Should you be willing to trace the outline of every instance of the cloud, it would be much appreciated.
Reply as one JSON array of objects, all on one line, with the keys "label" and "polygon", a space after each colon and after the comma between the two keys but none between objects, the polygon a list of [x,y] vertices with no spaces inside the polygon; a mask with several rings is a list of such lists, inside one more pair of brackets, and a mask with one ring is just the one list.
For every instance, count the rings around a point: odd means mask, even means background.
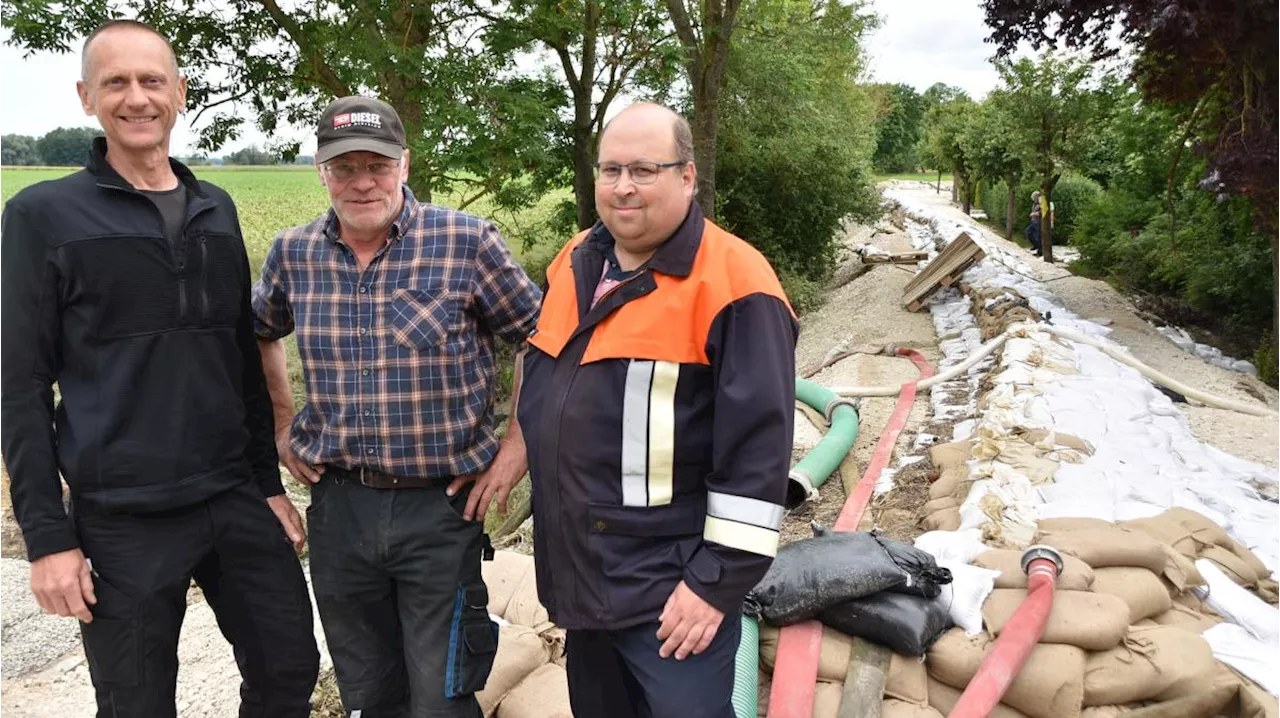
[{"label": "cloud", "polygon": [[982,9],[976,0],[874,0],[869,8],[881,17],[881,26],[870,39],[868,46],[871,76],[875,81],[907,84],[921,91],[938,82],[959,86],[976,99],[980,99],[997,86],[999,78],[989,61],[996,48],[984,41],[988,34]]}]

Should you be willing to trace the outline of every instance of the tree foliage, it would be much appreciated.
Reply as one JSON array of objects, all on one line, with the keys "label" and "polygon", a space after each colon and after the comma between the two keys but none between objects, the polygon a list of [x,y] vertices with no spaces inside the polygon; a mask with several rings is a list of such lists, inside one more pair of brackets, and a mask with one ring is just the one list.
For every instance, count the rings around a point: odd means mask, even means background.
[{"label": "tree foliage", "polygon": [[224,164],[235,165],[272,165],[278,163],[278,158],[274,155],[261,149],[256,145],[252,145],[228,155],[224,158]]},{"label": "tree foliage", "polygon": [[[1167,204],[1172,211],[1176,183],[1175,172],[1182,158],[1182,147],[1189,142],[1200,157],[1201,185],[1222,200],[1235,196],[1246,198],[1251,205],[1256,226],[1271,237],[1272,282],[1267,293],[1272,299],[1270,353],[1273,368],[1280,323],[1280,233],[1277,226],[1278,94],[1280,71],[1276,42],[1280,11],[1274,0],[1079,0],[1068,3],[1051,0],[983,0],[987,23],[1000,55],[1009,55],[1022,40],[1037,48],[1059,41],[1072,48],[1087,50],[1095,60],[1118,53],[1114,39],[1136,50],[1132,73],[1147,101],[1161,104],[1174,112],[1181,130],[1166,188]],[[1177,237],[1179,223],[1170,215],[1171,240]]]},{"label": "tree foliage", "polygon": [[868,219],[877,212],[877,198],[871,179],[870,158],[874,147],[873,104],[857,80],[865,65],[861,41],[875,22],[860,6],[827,0],[788,1],[754,0],[743,7],[744,32],[740,33],[729,56],[728,80],[720,100],[719,163],[720,213],[726,226],[762,250],[781,272],[814,279],[823,277],[832,265],[843,218]]},{"label": "tree foliage", "polygon": [[913,171],[918,163],[917,148],[920,139],[925,108],[922,97],[909,85],[899,83],[892,85],[883,85],[876,88],[882,95],[886,107],[882,116],[877,117],[877,144],[872,163],[878,173],[895,173]]},{"label": "tree foliage", "polygon": [[514,53],[495,50],[486,41],[484,13],[492,9],[478,1],[414,2],[407,0],[340,1],[321,5],[306,3],[283,5],[276,0],[221,0],[203,4],[180,0],[97,0],[81,3],[14,2],[2,6],[3,26],[11,32],[10,43],[28,51],[72,51],[71,43],[111,17],[135,17],[150,24],[171,40],[189,82],[188,102],[200,134],[199,150],[212,151],[241,135],[243,120],[233,111],[236,106],[251,108],[259,131],[278,140],[277,150],[288,160],[297,152],[301,138],[283,136],[284,123],[310,128],[330,98],[353,94],[376,94],[397,109],[405,125],[412,154],[410,184],[421,198],[446,188],[463,189],[468,201],[490,193],[502,203],[528,203],[546,183],[536,171],[556,165],[548,160],[558,126],[556,113],[565,103],[563,86],[549,79],[515,74]]},{"label": "tree foliage", "polygon": [[[1090,65],[1078,59],[1045,53],[1037,60],[1023,58],[1015,62],[997,61],[996,66],[1007,93],[1004,115],[1008,118],[1009,136],[1017,154],[1023,158],[1025,168],[1036,175],[1043,195],[1042,206],[1047,208],[1053,200],[1054,187],[1065,170],[1087,166],[1087,158],[1095,154],[1097,139],[1094,124],[1105,116],[1106,105],[1102,100],[1106,95],[1096,86],[1090,84],[1092,69]],[[1052,225],[1046,222],[1041,225],[1042,252],[1046,261],[1052,261]]]},{"label": "tree foliage", "polygon": [[51,166],[68,166],[72,167],[83,166],[89,158],[93,139],[103,134],[102,129],[84,127],[64,128],[60,127],[47,133],[36,141],[36,148],[43,164]]},{"label": "tree foliage", "polygon": [[697,200],[707,217],[715,219],[717,210],[717,136],[719,128],[720,96],[724,83],[734,32],[738,26],[738,15],[744,0],[664,0],[683,51],[683,62],[689,83],[693,109],[692,125],[696,166],[699,174]]},{"label": "tree foliage", "polygon": [[966,137],[976,119],[978,106],[966,95],[962,93],[948,100],[935,105],[929,112],[925,135],[923,156],[932,165],[941,170],[945,167],[953,172],[953,195],[958,191],[965,213],[969,211],[975,186],[976,173]]},{"label": "tree foliage", "polygon": [[666,13],[650,0],[618,0],[610,3],[597,0],[515,0],[492,19],[491,43],[501,49],[546,49],[553,54],[569,92],[573,115],[556,135],[568,139],[560,166],[571,167],[576,209],[574,213],[578,228],[587,228],[595,221],[593,168],[595,144],[610,108],[620,95],[660,94],[672,83],[679,64],[679,46],[666,25]]},{"label": "tree foliage", "polygon": [[14,134],[0,136],[0,164],[7,166],[31,166],[40,165],[41,161],[35,138],[30,136]]}]

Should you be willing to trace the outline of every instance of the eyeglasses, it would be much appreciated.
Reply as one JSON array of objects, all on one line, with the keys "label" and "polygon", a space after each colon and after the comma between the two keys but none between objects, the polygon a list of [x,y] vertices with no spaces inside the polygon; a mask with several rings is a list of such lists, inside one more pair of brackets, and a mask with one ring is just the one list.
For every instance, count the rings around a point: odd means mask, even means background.
[{"label": "eyeglasses", "polygon": [[322,166],[329,175],[338,181],[349,181],[363,171],[381,179],[392,175],[398,170],[400,163],[396,161],[378,161],[361,164],[352,164],[344,162],[336,162],[326,163]]},{"label": "eyeglasses", "polygon": [[681,167],[688,162],[680,161],[661,163],[641,161],[627,164],[609,163],[594,163],[596,181],[600,184],[609,185],[616,184],[622,177],[624,170],[628,173],[632,182],[638,185],[646,185],[655,182],[661,170],[674,167]]}]

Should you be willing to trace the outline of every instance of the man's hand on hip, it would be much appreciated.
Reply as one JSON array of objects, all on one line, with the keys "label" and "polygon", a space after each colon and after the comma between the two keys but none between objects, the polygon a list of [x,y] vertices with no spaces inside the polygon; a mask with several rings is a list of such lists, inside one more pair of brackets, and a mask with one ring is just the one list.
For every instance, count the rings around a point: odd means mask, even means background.
[{"label": "man's hand on hip", "polygon": [[280,494],[266,499],[268,505],[280,522],[283,529],[296,551],[300,551],[305,544],[306,536],[301,519],[292,502],[286,494]]},{"label": "man's hand on hip", "polygon": [[691,654],[697,655],[706,650],[713,640],[724,618],[724,614],[692,591],[682,580],[669,597],[660,616],[661,624],[656,637],[664,642],[658,654],[664,659],[674,654],[677,660],[683,660]]},{"label": "man's hand on hip", "polygon": [[293,450],[290,440],[290,427],[286,427],[276,433],[276,447],[280,460],[293,478],[302,484],[314,484],[319,481],[324,471],[324,465],[313,466],[306,463],[299,458]]},{"label": "man's hand on hip", "polygon": [[65,617],[75,617],[85,623],[90,623],[94,620],[89,607],[97,603],[93,585],[90,566],[79,548],[43,556],[31,563],[31,587],[38,603],[45,612]]},{"label": "man's hand on hip", "polygon": [[497,498],[499,510],[504,516],[508,512],[507,502],[511,491],[524,476],[527,464],[525,460],[525,446],[521,436],[513,439],[510,435],[504,441],[495,459],[485,471],[479,474],[461,477],[454,480],[447,489],[447,495],[452,497],[468,482],[475,481],[463,514],[464,519],[483,521],[494,498]]}]

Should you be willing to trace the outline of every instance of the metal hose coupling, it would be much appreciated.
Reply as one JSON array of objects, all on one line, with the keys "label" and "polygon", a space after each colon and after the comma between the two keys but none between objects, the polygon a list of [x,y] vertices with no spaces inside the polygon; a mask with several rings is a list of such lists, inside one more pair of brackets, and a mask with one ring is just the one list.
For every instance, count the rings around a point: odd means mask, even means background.
[{"label": "metal hose coupling", "polygon": [[1045,545],[1034,545],[1027,548],[1023,553],[1021,557],[1020,565],[1025,574],[1030,575],[1031,562],[1041,559],[1050,560],[1056,567],[1056,571],[1055,575],[1061,574],[1064,569],[1064,562],[1059,552],[1051,546]]},{"label": "metal hose coupling", "polygon": [[793,510],[807,501],[818,498],[818,490],[814,487],[812,479],[803,471],[792,469],[789,473],[785,503],[785,507],[789,510]]}]

